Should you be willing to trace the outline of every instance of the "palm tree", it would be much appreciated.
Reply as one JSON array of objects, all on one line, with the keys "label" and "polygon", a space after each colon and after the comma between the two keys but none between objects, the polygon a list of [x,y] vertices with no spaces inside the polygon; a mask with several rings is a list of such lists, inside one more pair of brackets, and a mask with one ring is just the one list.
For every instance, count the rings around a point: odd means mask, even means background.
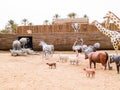
[{"label": "palm tree", "polygon": [[90,18],[85,14],[83,17],[86,18]]},{"label": "palm tree", "polygon": [[54,19],[58,19],[60,16],[57,14],[56,13],[53,17]]},{"label": "palm tree", "polygon": [[57,14],[56,14],[53,16],[52,23],[53,24],[55,23],[53,22],[61,16]]},{"label": "palm tree", "polygon": [[44,22],[44,25],[48,25],[49,21],[48,20],[44,20],[43,24]]},{"label": "palm tree", "polygon": [[88,24],[89,22],[89,18],[86,14],[82,17],[86,19],[87,19]]},{"label": "palm tree", "polygon": [[27,24],[31,26],[34,24],[31,22],[29,23]]},{"label": "palm tree", "polygon": [[22,23],[24,26],[28,25],[28,20],[24,18],[22,21]]},{"label": "palm tree", "polygon": [[72,14],[71,13],[67,15],[69,16],[67,17],[72,18]]},{"label": "palm tree", "polygon": [[68,16],[70,18],[75,18],[76,17],[76,13],[72,12],[74,13],[69,13]]}]

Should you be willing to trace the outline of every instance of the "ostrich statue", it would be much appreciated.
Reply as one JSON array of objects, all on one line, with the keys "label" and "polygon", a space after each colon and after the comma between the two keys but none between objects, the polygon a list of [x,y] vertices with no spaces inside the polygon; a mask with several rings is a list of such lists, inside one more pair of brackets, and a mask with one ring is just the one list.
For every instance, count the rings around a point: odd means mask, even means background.
[{"label": "ostrich statue", "polygon": [[[75,51],[77,54],[78,57],[79,53],[83,53],[88,54],[88,53],[97,51],[100,47],[100,43],[95,43],[94,45],[90,45],[88,46],[84,44],[83,43],[83,39],[76,39],[72,47],[73,51]],[[76,45],[79,40],[80,44],[81,45]]]},{"label": "ostrich statue", "polygon": [[[82,52],[83,41],[82,37],[81,39],[76,39],[72,47],[72,50],[76,52],[78,57],[78,54]],[[81,45],[76,45],[79,40],[80,44]]]}]

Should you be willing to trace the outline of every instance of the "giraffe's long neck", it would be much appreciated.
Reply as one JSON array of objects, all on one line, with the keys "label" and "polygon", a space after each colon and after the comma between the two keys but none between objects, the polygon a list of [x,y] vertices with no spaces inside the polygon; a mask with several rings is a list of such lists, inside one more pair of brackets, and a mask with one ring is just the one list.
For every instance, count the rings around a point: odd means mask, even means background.
[{"label": "giraffe's long neck", "polygon": [[118,28],[119,30],[120,28],[120,20],[115,14],[111,13],[110,18],[113,22]]},{"label": "giraffe's long neck", "polygon": [[105,35],[109,37],[113,37],[113,31],[107,29],[100,24],[96,21],[94,24],[98,29],[98,30],[104,34]]}]

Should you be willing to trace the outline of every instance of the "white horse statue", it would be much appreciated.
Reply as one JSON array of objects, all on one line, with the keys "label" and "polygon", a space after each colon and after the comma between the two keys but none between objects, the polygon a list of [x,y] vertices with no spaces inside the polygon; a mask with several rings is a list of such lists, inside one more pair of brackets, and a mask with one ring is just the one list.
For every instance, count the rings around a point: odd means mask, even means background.
[{"label": "white horse statue", "polygon": [[49,45],[43,41],[40,41],[39,46],[42,46],[42,49],[46,57],[47,54],[52,54],[53,56],[54,50],[54,45]]}]

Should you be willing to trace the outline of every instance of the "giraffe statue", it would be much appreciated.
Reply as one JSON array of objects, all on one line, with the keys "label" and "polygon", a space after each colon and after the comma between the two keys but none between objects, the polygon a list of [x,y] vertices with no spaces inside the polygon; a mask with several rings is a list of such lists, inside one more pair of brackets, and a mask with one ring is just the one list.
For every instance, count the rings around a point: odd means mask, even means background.
[{"label": "giraffe statue", "polygon": [[111,19],[107,18],[104,23],[105,23],[105,28],[109,28],[110,26],[110,20]]},{"label": "giraffe statue", "polygon": [[113,47],[115,50],[116,54],[118,54],[118,51],[120,43],[120,33],[119,32],[110,30],[102,26],[99,22],[95,20],[95,21],[92,22],[92,24],[94,24],[98,29],[98,30],[111,39],[111,44],[112,42]]},{"label": "giraffe statue", "polygon": [[103,17],[109,19],[112,21],[113,21],[113,22],[118,28],[119,30],[120,28],[120,20],[115,14],[110,11]]}]

